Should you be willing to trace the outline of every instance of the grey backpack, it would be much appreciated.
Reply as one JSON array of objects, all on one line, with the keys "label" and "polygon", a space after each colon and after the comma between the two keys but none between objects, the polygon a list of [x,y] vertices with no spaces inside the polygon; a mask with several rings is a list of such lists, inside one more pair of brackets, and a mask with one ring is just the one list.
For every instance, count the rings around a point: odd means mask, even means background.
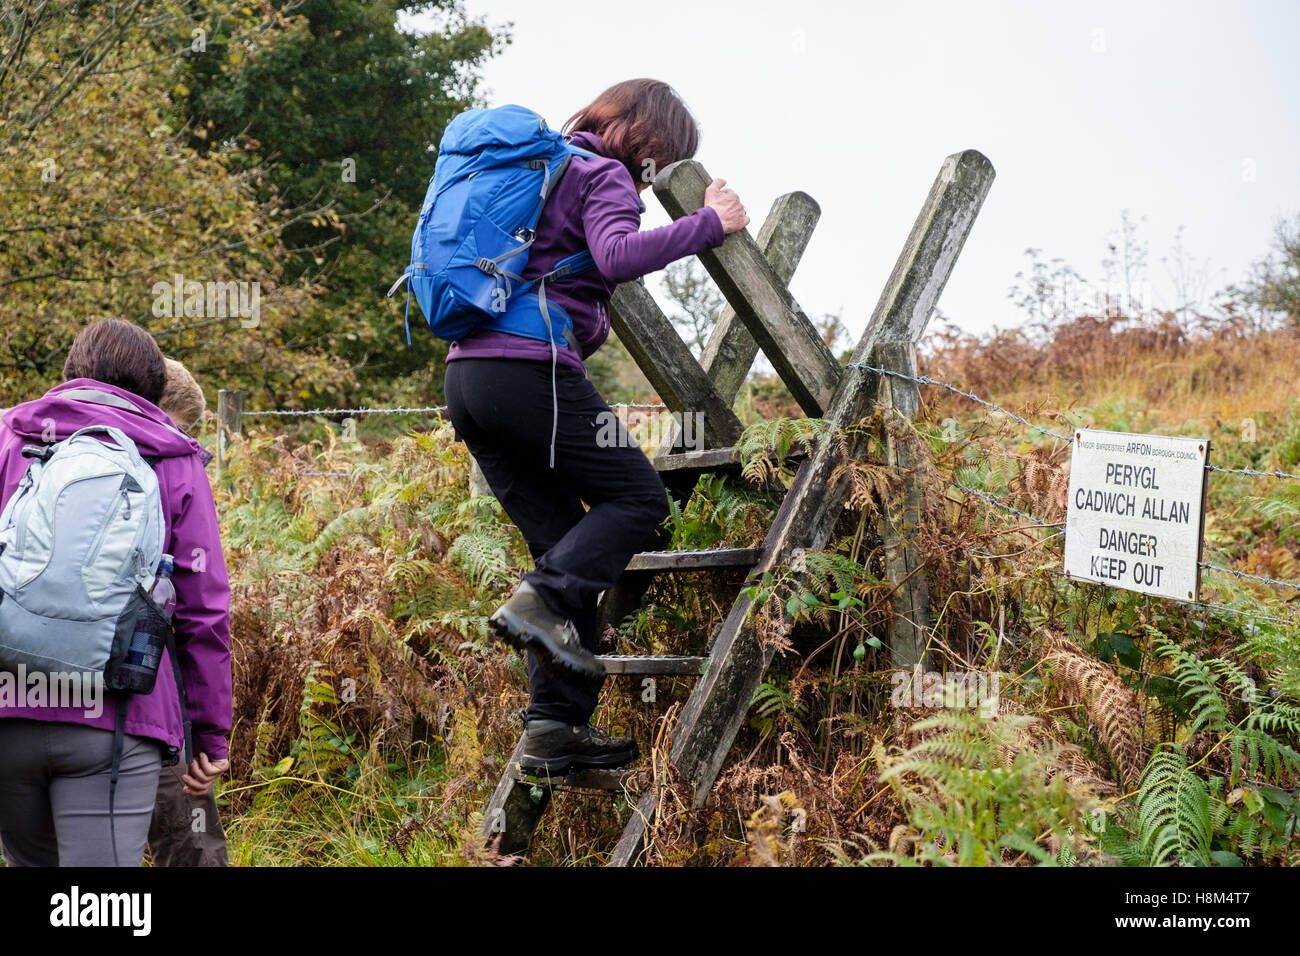
[{"label": "grey backpack", "polygon": [[[113,426],[87,426],[60,442],[23,448],[32,463],[0,515],[0,669],[21,668],[50,675],[48,687],[66,686],[69,679],[102,681],[101,688],[118,693],[108,804],[113,855],[117,863],[116,829],[112,821],[125,733],[128,695],[152,693],[164,647],[169,652],[179,696],[186,754],[192,757],[191,729],[171,623],[150,596],[164,553],[165,522],[158,479],[129,436]],[[81,389],[76,397],[134,409],[125,399],[100,391]],[[108,443],[92,436],[95,431],[107,434]]]},{"label": "grey backpack", "polygon": [[[54,444],[23,449],[34,460],[0,515],[0,666],[50,673],[102,674],[108,690],[148,694],[154,682],[139,670],[148,660],[131,661],[131,642],[141,615],[158,611],[148,595],[163,554],[165,525],[157,476],[127,435],[112,426],[89,426]],[[110,443],[92,436],[93,431],[107,433]]]}]

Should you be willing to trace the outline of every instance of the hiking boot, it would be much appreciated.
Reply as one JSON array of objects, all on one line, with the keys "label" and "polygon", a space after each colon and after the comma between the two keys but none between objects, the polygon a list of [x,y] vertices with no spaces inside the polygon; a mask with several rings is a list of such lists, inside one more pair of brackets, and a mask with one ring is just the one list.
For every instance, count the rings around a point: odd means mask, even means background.
[{"label": "hiking boot", "polygon": [[604,676],[604,665],[582,645],[575,626],[571,621],[553,612],[532,585],[523,581],[509,600],[491,616],[490,625],[495,634],[503,641],[521,651],[531,650],[537,652],[542,665],[552,672],[562,673],[561,668],[586,677]]},{"label": "hiking boot", "polygon": [[613,738],[599,728],[590,725],[580,726],[565,726],[535,735],[527,735],[523,754],[520,760],[521,770],[528,774],[559,776],[573,769],[592,768],[618,768],[631,762],[639,757],[639,748],[634,739],[622,737]]}]

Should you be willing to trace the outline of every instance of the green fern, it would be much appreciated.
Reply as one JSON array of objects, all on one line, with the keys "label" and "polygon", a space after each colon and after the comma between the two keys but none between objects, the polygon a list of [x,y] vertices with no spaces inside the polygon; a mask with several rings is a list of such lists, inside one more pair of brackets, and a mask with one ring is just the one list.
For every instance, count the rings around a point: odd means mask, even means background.
[{"label": "green fern", "polygon": [[800,443],[811,447],[821,440],[832,439],[841,447],[846,443],[843,432],[827,419],[815,418],[778,418],[760,422],[746,428],[736,446],[738,457],[742,464],[742,475],[749,480],[764,482],[780,478],[788,482],[791,473],[784,461],[796,444]]},{"label": "green fern", "polygon": [[911,827],[917,834],[910,851],[872,853],[865,862],[982,865],[1015,862],[1022,858],[1046,866],[1061,865],[1074,859],[1093,796],[1060,771],[1059,758],[1064,748],[1054,742],[1034,739],[1029,732],[1035,718],[1009,714],[987,721],[974,712],[952,709],[912,725],[913,732],[933,732],[897,758],[876,752],[882,766],[881,781],[889,783],[906,807]]},{"label": "green fern", "polygon": [[726,546],[744,547],[756,544],[766,529],[772,506],[769,496],[748,489],[729,481],[726,475],[701,476],[684,508],[673,499],[669,499],[669,515],[666,522],[669,533],[669,548],[681,550],[695,550]]},{"label": "green fern", "polygon": [[[1300,739],[1300,709],[1282,701],[1255,701],[1253,683],[1239,663],[1220,657],[1199,658],[1149,626],[1154,652],[1171,662],[1171,675],[1188,706],[1187,737],[1209,744],[1204,756],[1191,765],[1182,744],[1168,741],[1158,747],[1143,772],[1132,810],[1123,810],[1102,835],[1101,847],[1127,865],[1239,865],[1246,858],[1283,849],[1295,835],[1300,802],[1281,786],[1300,779],[1300,755],[1291,742]],[[1227,776],[1213,772],[1209,758],[1222,749],[1228,756]]]},{"label": "green fern", "polygon": [[490,528],[485,530],[462,534],[456,538],[448,552],[448,559],[454,564],[461,567],[477,588],[486,588],[504,585],[512,576],[509,538],[503,529]]}]

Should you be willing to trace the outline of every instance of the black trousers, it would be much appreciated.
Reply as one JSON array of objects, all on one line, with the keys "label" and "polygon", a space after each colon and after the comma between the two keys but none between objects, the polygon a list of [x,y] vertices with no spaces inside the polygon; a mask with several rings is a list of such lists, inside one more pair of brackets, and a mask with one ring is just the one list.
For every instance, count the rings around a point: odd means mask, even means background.
[{"label": "black trousers", "polygon": [[[597,599],[621,575],[632,555],[644,548],[668,513],[667,491],[653,465],[620,424],[582,371],[561,365],[555,367],[558,414],[554,470],[549,467],[553,417],[551,362],[508,358],[465,358],[448,362],[445,383],[446,402],[457,437],[466,443],[503,508],[525,538],[536,565],[525,577],[552,610],[572,620],[585,648],[597,649]],[[529,668],[530,701],[527,720],[554,719],[581,726],[593,714],[604,678],[550,675],[530,653]]]}]

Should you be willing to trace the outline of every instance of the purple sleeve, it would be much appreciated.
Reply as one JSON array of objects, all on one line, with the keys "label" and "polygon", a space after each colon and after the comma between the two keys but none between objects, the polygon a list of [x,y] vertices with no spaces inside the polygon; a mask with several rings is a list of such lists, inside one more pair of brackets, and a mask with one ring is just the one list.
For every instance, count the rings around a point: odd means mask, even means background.
[{"label": "purple sleeve", "polygon": [[589,188],[584,199],[582,218],[588,246],[599,272],[609,283],[618,284],[660,270],[673,261],[720,245],[725,238],[720,218],[714,209],[703,207],[669,225],[640,232],[639,201],[631,176],[621,164],[602,164],[593,170]]},{"label": "purple sleeve", "polygon": [[211,488],[198,455],[173,460],[190,471],[179,484],[184,490],[172,523],[170,547],[175,561],[173,581],[178,596],[174,617],[177,652],[184,684],[195,749],[213,760],[228,757],[227,743],[232,721],[232,679],[230,645],[230,589]]}]

